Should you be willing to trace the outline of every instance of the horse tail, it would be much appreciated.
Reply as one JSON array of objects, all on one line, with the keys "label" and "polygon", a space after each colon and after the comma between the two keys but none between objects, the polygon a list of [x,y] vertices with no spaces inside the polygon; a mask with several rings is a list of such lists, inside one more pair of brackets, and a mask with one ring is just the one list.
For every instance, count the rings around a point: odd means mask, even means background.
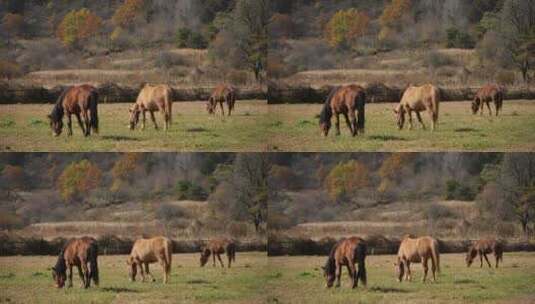
[{"label": "horse tail", "polygon": [[365,128],[365,111],[366,95],[364,91],[362,91],[358,94],[356,102],[358,111],[357,118],[357,126],[359,130],[364,130]]},{"label": "horse tail", "polygon": [[496,109],[496,111],[500,111],[502,107],[503,103],[504,95],[503,91],[499,91],[496,97],[495,103]]},{"label": "horse tail", "polygon": [[233,91],[231,91],[230,95],[229,106],[232,111],[234,108],[234,106],[236,98],[236,93],[233,89]]},{"label": "horse tail", "polygon": [[435,88],[433,96],[433,119],[435,122],[438,121],[439,111],[439,106],[441,97],[440,90],[437,88]]},{"label": "horse tail", "polygon": [[166,91],[165,98],[165,109],[167,113],[166,114],[168,118],[169,124],[172,124],[172,102],[171,91],[170,89]]},{"label": "horse tail", "polygon": [[98,102],[99,96],[97,91],[93,90],[90,95],[89,98],[90,118],[90,125],[94,132],[98,134],[99,130],[98,109]]},{"label": "horse tail", "polygon": [[433,264],[434,263],[435,263],[437,272],[440,273],[440,258],[438,242],[435,240],[433,240],[432,253]]},{"label": "horse tail", "polygon": [[88,250],[88,258],[90,265],[90,273],[94,283],[98,286],[99,284],[99,279],[98,258],[98,246],[96,242],[93,242],[90,246]]},{"label": "horse tail", "polygon": [[367,275],[365,263],[365,259],[367,254],[367,247],[365,243],[361,242],[359,242],[355,250],[355,254],[358,265],[357,280],[361,279],[361,281],[365,286],[367,283]]},{"label": "horse tail", "polygon": [[169,273],[171,269],[172,261],[172,257],[173,245],[171,241],[169,240],[168,239],[166,243],[165,254],[166,261],[165,270],[168,274]]},{"label": "horse tail", "polygon": [[227,255],[230,257],[228,258],[234,262],[235,262],[236,251],[236,247],[234,243],[230,243],[227,247]]}]

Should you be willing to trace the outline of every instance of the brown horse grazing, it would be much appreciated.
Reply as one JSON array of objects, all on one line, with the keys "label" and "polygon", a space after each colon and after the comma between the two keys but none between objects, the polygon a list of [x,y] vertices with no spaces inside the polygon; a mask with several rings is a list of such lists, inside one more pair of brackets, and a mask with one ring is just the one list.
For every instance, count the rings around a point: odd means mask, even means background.
[{"label": "brown horse grazing", "polygon": [[162,266],[164,273],[163,284],[167,283],[171,268],[172,260],[172,242],[168,238],[162,237],[156,237],[148,239],[138,239],[134,244],[129,257],[127,259],[127,264],[129,268],[130,281],[135,281],[137,272],[138,265],[139,267],[143,283],[145,280],[145,273],[150,276],[153,282],[155,281],[149,269],[149,264],[157,262]]},{"label": "brown horse grazing", "polygon": [[410,86],[406,89],[400,102],[394,109],[394,113],[396,114],[398,127],[400,130],[403,129],[405,118],[405,113],[407,113],[409,117],[409,125],[411,130],[413,128],[412,117],[412,112],[415,112],[418,119],[424,130],[425,126],[419,112],[427,111],[432,121],[432,130],[435,130],[438,119],[439,112],[440,94],[438,88],[429,84],[420,87]]},{"label": "brown horse grazing", "polygon": [[[340,287],[340,279],[343,265],[347,266],[348,273],[351,280],[352,289],[358,286],[358,280],[361,280],[365,287],[367,283],[367,277],[366,273],[365,260],[367,253],[367,247],[363,239],[356,237],[352,237],[348,238],[345,238],[336,243],[331,250],[328,258],[324,266],[322,267],[326,281],[326,287],[328,288],[332,287],[335,280],[337,280],[336,287]],[[358,273],[355,268],[355,263],[358,263]]]},{"label": "brown horse grazing", "polygon": [[436,281],[435,272],[440,273],[440,261],[438,243],[434,238],[428,236],[417,238],[412,238],[406,235],[401,243],[398,252],[397,262],[395,264],[398,275],[398,281],[400,282],[404,279],[410,281],[411,279],[410,263],[422,263],[424,270],[423,282],[426,281],[428,270],[428,260],[431,259],[431,268],[433,276],[433,281]]},{"label": "brown horse grazing", "polygon": [[480,262],[480,267],[483,267],[483,256],[491,269],[492,267],[487,257],[487,254],[493,253],[495,257],[496,268],[498,268],[499,261],[503,261],[503,244],[495,240],[489,239],[484,239],[474,242],[468,249],[466,259],[467,267],[470,267],[475,257],[479,254]]},{"label": "brown horse grazing", "polygon": [[[356,136],[359,132],[364,134],[365,120],[365,109],[366,97],[364,89],[357,85],[348,85],[346,86],[336,87],[332,89],[325,102],[322,110],[320,114],[319,124],[324,136],[327,136],[331,127],[331,119],[334,113],[336,117],[336,135],[340,135],[340,120],[339,116],[341,113],[344,117],[348,128],[350,129],[352,136]],[[359,112],[358,113],[356,118],[355,111]]]},{"label": "brown horse grazing", "polygon": [[492,117],[492,112],[490,104],[491,100],[494,104],[496,109],[495,115],[498,116],[499,112],[502,107],[505,91],[503,87],[497,85],[489,84],[479,89],[476,94],[472,103],[472,113],[476,115],[479,109],[480,111],[480,115],[483,115],[484,105],[486,104],[490,114]]},{"label": "brown horse grazing", "polygon": [[209,98],[207,103],[206,108],[209,114],[215,114],[217,103],[219,103],[223,117],[225,114],[223,104],[225,102],[228,108],[228,116],[230,116],[235,104],[236,98],[237,93],[235,88],[231,86],[223,84],[219,84],[214,90]]},{"label": "brown horse grazing", "polygon": [[172,91],[170,87],[166,85],[158,85],[154,86],[146,84],[140,92],[134,105],[129,109],[130,113],[130,129],[134,130],[139,121],[139,115],[142,114],[142,125],[141,130],[145,130],[146,114],[147,110],[150,113],[152,121],[157,131],[158,127],[154,114],[157,111],[161,112],[165,124],[164,129],[166,132],[172,122],[172,106],[171,93]]},{"label": "brown horse grazing", "polygon": [[97,287],[99,283],[99,275],[97,259],[98,255],[98,247],[95,239],[88,237],[70,239],[59,254],[56,264],[52,269],[52,275],[58,289],[64,287],[67,276],[67,266],[69,270],[69,280],[68,287],[72,287],[73,266],[77,266],[82,285],[85,289],[89,287],[92,278]]},{"label": "brown horse grazing", "polygon": [[235,262],[236,250],[236,245],[234,241],[229,239],[217,239],[209,241],[207,245],[201,248],[200,264],[202,268],[207,262],[211,254],[213,258],[213,266],[216,267],[216,261],[215,263],[216,256],[220,263],[224,269],[224,265],[221,259],[220,254],[226,253],[228,260],[228,268],[232,267],[231,266],[231,262]]},{"label": "brown horse grazing", "polygon": [[76,116],[78,123],[84,134],[84,136],[89,136],[91,133],[91,129],[98,134],[98,112],[97,108],[98,104],[98,93],[95,87],[88,85],[82,85],[80,86],[73,86],[69,87],[63,91],[57,100],[52,111],[48,116],[51,128],[54,136],[58,136],[61,134],[63,127],[63,116],[67,114],[68,135],[71,136],[73,132],[72,129],[72,114]]}]

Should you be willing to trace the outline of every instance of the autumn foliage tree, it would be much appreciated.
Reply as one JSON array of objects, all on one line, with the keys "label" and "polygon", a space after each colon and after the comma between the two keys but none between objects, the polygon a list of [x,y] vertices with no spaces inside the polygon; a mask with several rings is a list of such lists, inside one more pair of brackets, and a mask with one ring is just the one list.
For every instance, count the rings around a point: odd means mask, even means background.
[{"label": "autumn foliage tree", "polygon": [[392,187],[398,183],[403,174],[406,170],[408,163],[411,159],[412,155],[405,153],[394,153],[387,157],[383,162],[377,172],[381,180],[378,188],[378,192],[383,193],[388,192]]},{"label": "autumn foliage tree", "polygon": [[350,8],[350,9],[338,11],[329,21],[326,25],[325,32],[325,37],[326,39],[332,47],[346,47],[354,43],[356,39],[365,35],[368,29],[370,18],[367,14],[360,12],[354,8]]},{"label": "autumn foliage tree", "polygon": [[58,178],[57,185],[60,194],[65,201],[70,202],[76,199],[81,199],[99,186],[102,178],[102,172],[98,166],[86,159],[76,162],[74,162],[66,167]]},{"label": "autumn foliage tree", "polygon": [[6,165],[3,169],[0,178],[3,188],[5,188],[9,191],[15,190],[19,190],[23,188],[25,183],[25,177],[23,169],[19,166],[11,165]]},{"label": "autumn foliage tree", "polygon": [[360,162],[355,160],[352,160],[347,162],[339,164],[332,168],[324,181],[327,192],[332,201],[337,202],[346,198],[357,191],[370,186],[369,177],[370,173],[368,168]]},{"label": "autumn foliage tree", "polygon": [[411,7],[411,0],[392,0],[392,2],[385,7],[382,14],[379,19],[381,30],[379,34],[379,40],[384,40],[390,38],[390,36],[397,32],[399,32],[402,28],[409,20],[410,16],[409,15]]},{"label": "autumn foliage tree", "polygon": [[145,0],[125,0],[123,4],[116,10],[112,18],[112,21],[115,26],[127,29],[131,29],[136,22],[142,18],[145,7]]},{"label": "autumn foliage tree", "polygon": [[138,173],[139,163],[142,158],[142,154],[138,153],[124,153],[114,165],[111,171],[111,173],[113,180],[111,188],[111,191],[115,192],[119,190],[124,183],[127,183],[132,181]]},{"label": "autumn foliage tree", "polygon": [[86,8],[83,8],[78,11],[74,10],[70,12],[63,18],[56,31],[56,35],[66,46],[73,47],[80,47],[80,43],[84,42],[98,34],[101,30],[102,26],[102,19]]}]

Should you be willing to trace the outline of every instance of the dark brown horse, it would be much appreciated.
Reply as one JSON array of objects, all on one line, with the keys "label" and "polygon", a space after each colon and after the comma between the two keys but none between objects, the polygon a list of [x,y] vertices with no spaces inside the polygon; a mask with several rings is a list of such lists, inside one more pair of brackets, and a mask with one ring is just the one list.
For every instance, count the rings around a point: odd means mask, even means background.
[{"label": "dark brown horse", "polygon": [[503,87],[497,85],[489,84],[479,89],[476,94],[472,103],[472,110],[473,114],[477,114],[478,110],[480,110],[480,115],[483,115],[484,105],[486,104],[490,114],[492,117],[492,112],[490,104],[491,100],[494,104],[496,109],[495,115],[498,116],[499,112],[502,107],[505,91]]},{"label": "dark brown horse", "polygon": [[217,103],[219,103],[223,117],[225,115],[223,103],[226,103],[228,108],[228,116],[230,116],[235,104],[236,98],[237,93],[235,88],[231,86],[223,84],[219,84],[214,90],[208,100],[206,107],[209,114],[215,114]]},{"label": "dark brown horse", "polygon": [[73,266],[77,266],[82,285],[81,286],[85,288],[89,288],[91,279],[92,279],[97,287],[99,283],[99,275],[97,259],[98,257],[98,247],[95,239],[88,237],[70,239],[59,254],[56,264],[52,269],[53,278],[58,288],[64,287],[67,276],[67,267],[69,271],[68,279],[69,279],[68,287],[72,287]]},{"label": "dark brown horse", "polygon": [[[336,120],[336,135],[340,135],[340,113],[344,116],[347,126],[350,130],[352,135],[355,136],[359,133],[363,133],[365,124],[365,109],[366,97],[364,89],[357,85],[350,85],[346,86],[336,87],[332,89],[325,102],[322,110],[320,114],[319,124],[324,136],[327,136],[331,127],[331,119],[334,113]],[[359,112],[355,117],[355,111]]]},{"label": "dark brown horse", "polygon": [[224,265],[221,259],[220,254],[226,253],[228,260],[228,268],[232,267],[231,266],[231,262],[235,262],[236,250],[236,245],[233,240],[227,239],[215,239],[208,242],[208,244],[201,249],[200,263],[201,267],[205,265],[209,258],[211,254],[213,258],[213,265],[215,268],[216,264],[215,260],[217,256],[217,258],[224,269]]},{"label": "dark brown horse", "polygon": [[466,259],[467,267],[471,267],[470,266],[477,255],[479,255],[480,261],[480,267],[483,267],[483,256],[491,269],[492,267],[487,257],[487,254],[493,253],[495,257],[496,268],[498,268],[499,261],[503,261],[503,244],[495,240],[489,239],[483,239],[475,242],[468,248]]},{"label": "dark brown horse", "polygon": [[[356,237],[351,237],[342,239],[332,247],[328,259],[323,267],[324,276],[326,280],[326,287],[328,288],[332,287],[335,280],[337,280],[336,287],[340,287],[340,280],[343,264],[347,267],[349,277],[351,278],[352,288],[358,287],[358,279],[366,286],[367,280],[365,261],[367,253],[367,247],[363,239]],[[355,268],[355,263],[358,263],[358,272]]]},{"label": "dark brown horse", "polygon": [[67,115],[68,136],[72,136],[72,115],[75,115],[79,125],[85,136],[89,136],[91,133],[91,129],[96,133],[98,133],[98,112],[97,108],[98,104],[98,93],[95,87],[88,85],[82,85],[80,86],[71,86],[64,90],[57,100],[51,113],[48,117],[50,122],[50,126],[54,136],[58,136],[61,134],[63,127],[63,117],[66,113]]}]

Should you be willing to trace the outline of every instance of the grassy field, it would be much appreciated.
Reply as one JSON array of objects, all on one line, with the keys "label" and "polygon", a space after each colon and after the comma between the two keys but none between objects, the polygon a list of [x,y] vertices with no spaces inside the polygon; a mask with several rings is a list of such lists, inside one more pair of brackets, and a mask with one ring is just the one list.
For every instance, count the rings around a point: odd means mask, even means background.
[{"label": "grassy field", "polygon": [[73,288],[57,289],[53,286],[50,268],[57,258],[51,256],[41,257],[0,257],[0,303],[158,303],[265,303],[265,283],[268,278],[266,266],[267,262],[266,254],[259,252],[237,253],[236,265],[230,269],[215,268],[211,266],[200,268],[197,254],[174,254],[173,259],[173,264],[170,282],[166,285],[162,285],[162,271],[158,264],[153,264],[151,270],[157,282],[130,282],[127,277],[126,256],[99,256],[99,262],[101,282],[99,287],[85,290],[79,287],[80,281],[76,272],[73,276]]},{"label": "grassy field", "polygon": [[[406,129],[398,131],[393,111],[394,104],[368,104],[366,110],[367,119],[366,124],[366,135],[352,138],[341,116],[341,137],[334,136],[334,117],[333,121],[333,128],[327,139],[320,134],[317,115],[321,112],[322,105],[299,104],[293,105],[269,105],[269,112],[270,120],[268,135],[270,139],[270,150],[279,151],[440,151],[535,151],[535,102],[529,101],[505,101],[503,113],[497,118],[487,116],[471,115],[470,102],[445,102],[441,104],[438,130],[434,132],[422,130],[415,117],[415,129],[411,131]],[[421,116],[428,127],[431,127],[427,114]]]},{"label": "grassy field", "polygon": [[358,287],[355,291],[349,287],[349,281],[345,267],[342,272],[342,288],[326,289],[320,266],[324,264],[326,257],[270,257],[269,303],[512,303],[533,303],[535,299],[535,253],[505,253],[503,268],[493,269],[475,267],[467,268],[464,263],[464,254],[449,254],[441,255],[441,268],[442,272],[438,279],[437,283],[430,283],[422,284],[421,279],[423,274],[421,265],[413,265],[413,281],[400,283],[396,281],[393,263],[395,256],[371,256],[367,257],[368,283],[367,288]]},{"label": "grassy field", "polygon": [[[70,138],[66,135],[66,128],[61,136],[56,138],[52,137],[46,116],[50,113],[53,105],[0,105],[0,151],[188,151],[261,151],[266,149],[266,142],[265,131],[269,125],[267,113],[267,104],[263,101],[237,101],[235,111],[231,117],[211,116],[205,111],[205,102],[176,102],[173,106],[173,124],[167,134],[162,130],[156,131],[147,113],[147,126],[145,131],[132,131],[128,130],[129,116],[128,109],[131,104],[99,104],[100,135],[84,139],[74,117],[73,126],[74,135]],[[159,128],[163,127],[161,116],[157,112],[156,117]]]}]

